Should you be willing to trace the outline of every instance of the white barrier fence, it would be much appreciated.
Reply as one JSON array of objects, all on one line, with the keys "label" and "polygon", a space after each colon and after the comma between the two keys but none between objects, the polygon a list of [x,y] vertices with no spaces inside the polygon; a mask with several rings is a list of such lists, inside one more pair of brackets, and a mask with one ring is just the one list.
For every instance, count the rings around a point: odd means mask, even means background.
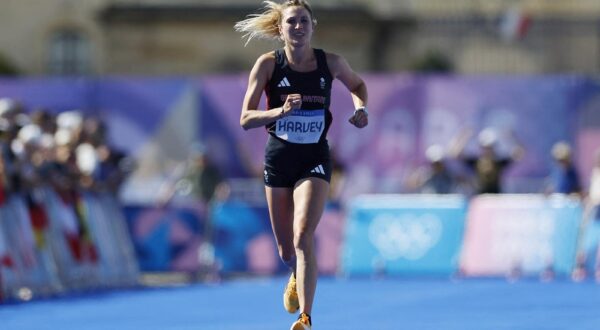
[{"label": "white barrier fence", "polygon": [[137,285],[139,274],[135,253],[121,208],[115,198],[107,193],[59,194],[49,188],[37,188],[26,195],[13,194],[0,203],[0,301],[17,299],[25,300],[83,290],[130,287]]}]

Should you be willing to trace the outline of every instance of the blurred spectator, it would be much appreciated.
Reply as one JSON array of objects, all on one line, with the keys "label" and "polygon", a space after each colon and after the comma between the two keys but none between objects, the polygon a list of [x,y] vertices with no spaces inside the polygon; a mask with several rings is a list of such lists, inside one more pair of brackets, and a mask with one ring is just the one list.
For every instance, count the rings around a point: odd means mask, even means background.
[{"label": "blurred spectator", "polygon": [[193,189],[193,193],[206,203],[210,203],[217,194],[220,193],[224,186],[225,181],[219,169],[211,160],[206,151],[204,146],[193,146],[190,156],[190,167],[185,179],[189,180],[191,182]]},{"label": "blurred spectator", "polygon": [[198,143],[191,146],[187,161],[175,168],[174,173],[170,174],[171,179],[166,182],[158,193],[158,207],[165,207],[183,197],[184,201],[200,205],[200,216],[204,221],[201,243],[198,249],[198,259],[200,264],[194,276],[200,279],[213,279],[216,275],[215,251],[213,241],[212,209],[215,201],[226,199],[231,191],[218,167],[213,163],[208,154],[205,146]]},{"label": "blurred spectator", "polygon": [[45,109],[40,108],[33,111],[31,115],[31,122],[37,125],[41,129],[44,134],[54,135],[56,131],[57,127],[56,118],[49,112]]},{"label": "blurred spectator", "polygon": [[573,280],[578,281],[584,280],[588,275],[588,270],[595,268],[595,279],[600,282],[600,268],[597,266],[600,265],[600,250],[599,246],[600,242],[600,148],[595,153],[595,162],[591,173],[588,197],[585,205],[585,209],[581,229],[578,249],[576,257],[576,264],[571,275]]},{"label": "blurred spectator", "polygon": [[589,204],[594,210],[595,219],[600,220],[600,148],[596,152],[594,166],[591,173],[589,189],[589,196],[588,194]]},{"label": "blurred spectator", "polygon": [[445,160],[446,156],[443,147],[439,145],[433,145],[426,149],[425,155],[428,163],[424,166],[417,169],[410,177],[407,184],[410,189],[421,193],[438,194],[448,194],[456,192],[457,181],[446,165]]},{"label": "blurred spectator", "polygon": [[2,98],[0,101],[0,117],[1,117],[9,121],[10,124],[13,124],[17,115],[23,113],[23,107],[21,103],[15,100],[8,98]]},{"label": "blurred spectator", "polygon": [[80,179],[79,183],[83,188],[90,189],[95,188],[95,180],[97,176],[99,168],[99,159],[94,146],[89,143],[81,143],[74,149],[75,155],[75,162],[80,175]]},{"label": "blurred spectator", "polygon": [[41,163],[40,152],[42,133],[41,129],[36,124],[28,124],[20,129],[15,140],[12,141],[11,146],[13,151],[17,157],[19,178],[24,189],[29,191],[42,184],[42,178],[39,174],[37,165]]},{"label": "blurred spectator", "polygon": [[135,162],[132,157],[127,156],[125,153],[110,147],[105,142],[96,148],[99,162],[99,167],[98,180],[102,183],[104,188],[111,192],[116,196],[118,193],[120,188],[128,176],[132,173],[136,166]]},{"label": "blurred spectator", "polygon": [[67,131],[59,128],[55,134],[55,145],[53,149],[54,152],[52,162],[46,169],[47,174],[51,181],[52,187],[62,196],[67,195],[76,187],[79,176],[79,171],[77,167],[75,154],[74,151],[75,147],[73,142],[71,134]]},{"label": "blurred spectator", "polygon": [[20,102],[7,98],[2,98],[0,101],[0,149],[3,162],[3,170],[5,190],[7,196],[13,192],[21,190],[21,182],[19,178],[19,163],[13,148],[13,142],[16,138],[20,128],[17,124],[17,116],[23,112],[23,108]]},{"label": "blurred spectator", "polygon": [[525,151],[522,145],[513,132],[509,131],[506,137],[506,142],[512,143],[512,149],[509,155],[500,155],[497,151],[497,145],[499,141],[498,132],[494,129],[490,128],[486,128],[478,134],[479,153],[472,155],[465,154],[465,147],[474,135],[472,130],[464,130],[456,139],[451,150],[452,156],[458,159],[475,173],[475,177],[476,193],[480,194],[489,193],[502,193],[502,176],[504,172],[512,163],[521,159]]},{"label": "blurred spectator", "polygon": [[590,216],[588,218],[588,222],[592,222],[595,224],[594,228],[596,229],[593,233],[590,231],[590,240],[592,240],[597,252],[595,260],[595,277],[596,281],[600,282],[600,149],[597,149],[595,157],[595,163],[591,174],[589,190],[588,208]]},{"label": "blurred spectator", "polygon": [[77,144],[81,142],[81,137],[83,129],[83,125],[84,119],[82,113],[76,110],[69,111],[63,112],[57,115],[56,119],[57,129],[57,139],[63,139],[60,141],[56,141],[60,144],[64,144],[62,142],[69,144],[72,149],[76,148]]},{"label": "blurred spectator", "polygon": [[228,187],[220,171],[210,158],[205,147],[199,143],[191,147],[188,160],[176,168],[170,181],[160,194],[160,204],[164,205],[177,195],[185,197],[191,197],[202,202],[208,206],[215,198],[224,199],[228,192]]},{"label": "blurred spectator", "polygon": [[581,194],[581,187],[578,174],[572,160],[572,149],[570,145],[563,141],[561,141],[554,144],[552,148],[551,153],[555,163],[551,173],[548,179],[548,183],[546,189],[546,193],[573,194]]},{"label": "blurred spectator", "polygon": [[8,195],[10,191],[10,187],[9,184],[5,170],[5,161],[1,156],[0,158],[0,206],[3,206],[7,200],[8,199]]},{"label": "blurred spectator", "polygon": [[102,145],[106,139],[106,126],[103,121],[98,118],[94,117],[84,118],[82,125],[82,130],[80,138],[80,142],[84,142],[89,143],[95,147]]}]

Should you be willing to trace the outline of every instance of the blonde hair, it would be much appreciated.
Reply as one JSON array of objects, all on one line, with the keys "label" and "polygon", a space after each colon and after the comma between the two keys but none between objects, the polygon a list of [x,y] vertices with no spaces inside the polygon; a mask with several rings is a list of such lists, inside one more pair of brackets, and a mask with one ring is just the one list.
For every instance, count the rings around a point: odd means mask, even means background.
[{"label": "blonde hair", "polygon": [[262,39],[279,40],[280,38],[279,27],[281,23],[282,15],[283,11],[287,8],[297,6],[304,7],[310,14],[313,25],[316,25],[317,21],[314,17],[312,10],[309,4],[306,0],[288,0],[282,3],[278,3],[273,1],[264,1],[263,13],[248,15],[248,18],[238,22],[234,25],[234,29],[238,32],[244,33],[242,37],[247,39],[245,45],[246,45],[254,38]]}]

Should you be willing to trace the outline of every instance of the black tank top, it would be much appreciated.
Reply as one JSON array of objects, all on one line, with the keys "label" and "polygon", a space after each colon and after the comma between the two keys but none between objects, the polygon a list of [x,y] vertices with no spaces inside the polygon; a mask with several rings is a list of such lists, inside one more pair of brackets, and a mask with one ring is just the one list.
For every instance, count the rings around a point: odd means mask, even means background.
[{"label": "black tank top", "polygon": [[309,144],[326,142],[326,136],[332,121],[332,115],[329,109],[331,96],[331,90],[333,78],[327,65],[325,52],[320,49],[314,49],[318,69],[308,72],[301,72],[293,71],[290,67],[283,49],[275,50],[276,62],[272,76],[265,89],[267,100],[268,109],[282,107],[288,94],[302,94],[302,109],[295,110],[286,117],[266,125],[268,132],[274,137],[280,140],[296,144]]}]

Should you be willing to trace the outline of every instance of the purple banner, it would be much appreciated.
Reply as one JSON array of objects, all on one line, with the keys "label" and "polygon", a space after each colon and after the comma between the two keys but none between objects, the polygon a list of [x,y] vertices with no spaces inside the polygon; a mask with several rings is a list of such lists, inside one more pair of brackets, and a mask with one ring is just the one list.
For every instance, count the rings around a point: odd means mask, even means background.
[{"label": "purple banner", "polygon": [[[335,118],[328,137],[337,156],[346,166],[348,179],[343,196],[348,197],[367,192],[405,192],[406,177],[424,162],[424,152],[429,145],[438,144],[449,147],[450,142],[462,129],[472,129],[475,133],[490,126],[500,133],[500,152],[508,152],[511,146],[505,143],[502,134],[513,130],[526,148],[525,158],[511,167],[506,179],[506,192],[538,192],[552,165],[550,154],[551,146],[560,139],[574,143],[580,170],[587,172],[590,167],[591,156],[598,145],[595,139],[597,129],[586,124],[580,114],[597,119],[597,97],[600,93],[600,87],[588,78],[567,76],[501,77],[417,76],[388,74],[365,76],[369,91],[370,125],[360,131],[347,122],[353,110],[351,96],[338,81],[334,85],[331,110]],[[197,79],[131,78],[73,79],[43,78],[0,80],[0,97],[11,97],[22,101],[30,111],[41,106],[55,112],[78,109],[87,114],[99,115],[108,122],[110,140],[118,147],[136,156],[140,162],[153,165],[144,167],[146,183],[149,175],[159,176],[172,171],[170,163],[184,160],[194,142],[201,141],[224,174],[229,177],[260,176],[266,132],[261,128],[245,131],[239,127],[239,116],[247,82],[247,74],[208,76]],[[467,147],[467,152],[476,152],[476,143],[472,141]]]}]

